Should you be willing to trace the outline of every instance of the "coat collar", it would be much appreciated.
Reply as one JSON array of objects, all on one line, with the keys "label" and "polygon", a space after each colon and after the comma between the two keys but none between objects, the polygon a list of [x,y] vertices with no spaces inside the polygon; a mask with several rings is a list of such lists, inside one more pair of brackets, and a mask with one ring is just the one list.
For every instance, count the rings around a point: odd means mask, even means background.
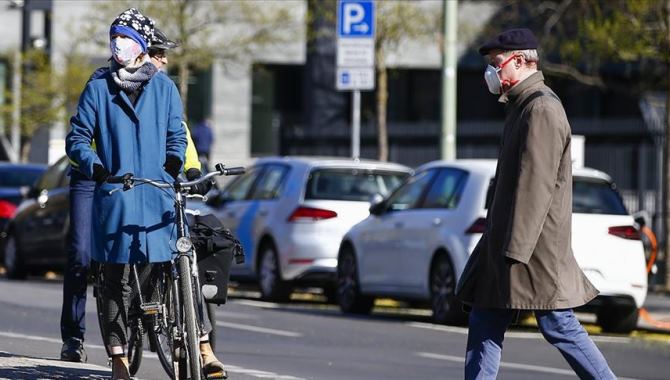
[{"label": "coat collar", "polygon": [[115,95],[116,101],[118,103],[125,109],[129,116],[133,117],[136,121],[140,121],[137,112],[141,107],[142,103],[144,103],[144,98],[143,93],[150,89],[152,82],[153,76],[140,90],[141,92],[137,100],[135,105],[132,103],[126,93],[117,85],[114,82],[110,75],[109,81],[110,83],[112,93]]},{"label": "coat collar", "polygon": [[500,98],[506,97],[504,100],[506,112],[508,112],[524,102],[524,100],[534,92],[540,86],[544,83],[544,77],[541,71],[537,71],[515,86]]}]

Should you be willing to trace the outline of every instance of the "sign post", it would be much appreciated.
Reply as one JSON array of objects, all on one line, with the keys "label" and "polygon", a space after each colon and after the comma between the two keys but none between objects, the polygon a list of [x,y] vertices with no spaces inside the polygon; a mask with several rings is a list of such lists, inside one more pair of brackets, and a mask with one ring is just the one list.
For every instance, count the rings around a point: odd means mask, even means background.
[{"label": "sign post", "polygon": [[341,91],[353,91],[352,98],[352,137],[351,142],[352,157],[357,160],[360,156],[360,90],[373,90],[375,85],[375,52],[374,48],[375,36],[375,3],[371,0],[338,0],[337,32],[337,55],[336,88]]}]

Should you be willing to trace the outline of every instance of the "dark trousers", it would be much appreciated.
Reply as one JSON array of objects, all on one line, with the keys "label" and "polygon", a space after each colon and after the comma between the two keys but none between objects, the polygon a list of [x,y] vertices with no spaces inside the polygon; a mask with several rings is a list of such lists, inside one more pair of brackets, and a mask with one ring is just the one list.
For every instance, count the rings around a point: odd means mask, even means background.
[{"label": "dark trousers", "polygon": [[[117,348],[116,350],[112,350],[112,354],[119,354],[124,353],[127,343],[128,312],[131,302],[139,302],[139,298],[133,297],[137,290],[131,285],[132,266],[127,264],[114,264],[107,263],[103,264],[104,278],[103,291],[105,302],[103,312],[107,325],[108,335],[105,342],[108,346]],[[144,302],[158,301],[154,289],[158,274],[164,264],[163,263],[149,264],[136,265],[138,276],[143,286],[141,290]],[[208,335],[212,329],[212,324],[205,309],[200,322],[203,328],[202,335]],[[119,347],[124,347],[122,351]]]},{"label": "dark trousers", "polygon": [[[539,310],[533,311],[538,323],[538,327],[544,338],[560,352],[580,379],[616,380],[615,376],[610,369],[604,357],[576,318],[571,309],[564,310]],[[505,332],[516,314],[514,310],[472,308],[469,319],[469,328],[465,368],[465,380],[490,380],[496,379],[500,362]]]},{"label": "dark trousers", "polygon": [[63,341],[72,338],[84,339],[85,329],[85,315],[87,280],[91,254],[91,230],[92,204],[95,182],[90,180],[76,170],[72,170],[70,181],[70,228],[67,252],[67,266],[64,272],[63,287],[63,300],[61,318],[61,334]]}]

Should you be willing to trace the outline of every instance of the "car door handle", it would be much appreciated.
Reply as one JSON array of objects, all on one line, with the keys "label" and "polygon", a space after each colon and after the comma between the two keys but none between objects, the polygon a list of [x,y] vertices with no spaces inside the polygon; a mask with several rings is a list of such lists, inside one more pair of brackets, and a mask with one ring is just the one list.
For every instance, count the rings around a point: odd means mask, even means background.
[{"label": "car door handle", "polygon": [[404,227],[404,223],[402,222],[396,222],[394,225],[395,228],[402,228]]},{"label": "car door handle", "polygon": [[258,212],[258,216],[262,217],[266,217],[268,215],[268,211],[266,210],[261,210]]},{"label": "car door handle", "polygon": [[434,218],[432,223],[433,225],[433,226],[437,227],[442,225],[442,219],[440,218]]},{"label": "car door handle", "polygon": [[234,218],[236,217],[236,213],[234,212],[230,212],[226,213],[226,216],[230,218]]}]

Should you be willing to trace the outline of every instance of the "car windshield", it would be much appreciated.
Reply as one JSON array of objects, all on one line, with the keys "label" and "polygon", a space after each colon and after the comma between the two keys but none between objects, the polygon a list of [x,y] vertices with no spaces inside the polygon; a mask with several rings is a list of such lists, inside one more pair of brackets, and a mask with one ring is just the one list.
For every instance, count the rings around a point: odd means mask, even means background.
[{"label": "car windshield", "polygon": [[371,197],[376,194],[385,196],[397,188],[408,174],[403,173],[361,169],[343,169],[317,169],[312,171],[309,178],[304,199],[316,200],[370,201]]},{"label": "car windshield", "polygon": [[16,188],[24,186],[32,186],[39,177],[43,172],[45,170],[37,169],[30,169],[8,168],[0,169],[0,187],[5,187]]},{"label": "car windshield", "polygon": [[[594,178],[587,178],[573,177],[573,213],[592,214],[629,215],[622,200],[614,185],[606,181]],[[492,200],[493,190],[493,179],[488,190],[484,209],[488,209]]]},{"label": "car windshield", "polygon": [[602,180],[586,178],[579,178],[575,177],[573,180],[573,213],[599,214],[622,215],[628,215],[627,211],[619,194],[614,186],[608,182]]}]

